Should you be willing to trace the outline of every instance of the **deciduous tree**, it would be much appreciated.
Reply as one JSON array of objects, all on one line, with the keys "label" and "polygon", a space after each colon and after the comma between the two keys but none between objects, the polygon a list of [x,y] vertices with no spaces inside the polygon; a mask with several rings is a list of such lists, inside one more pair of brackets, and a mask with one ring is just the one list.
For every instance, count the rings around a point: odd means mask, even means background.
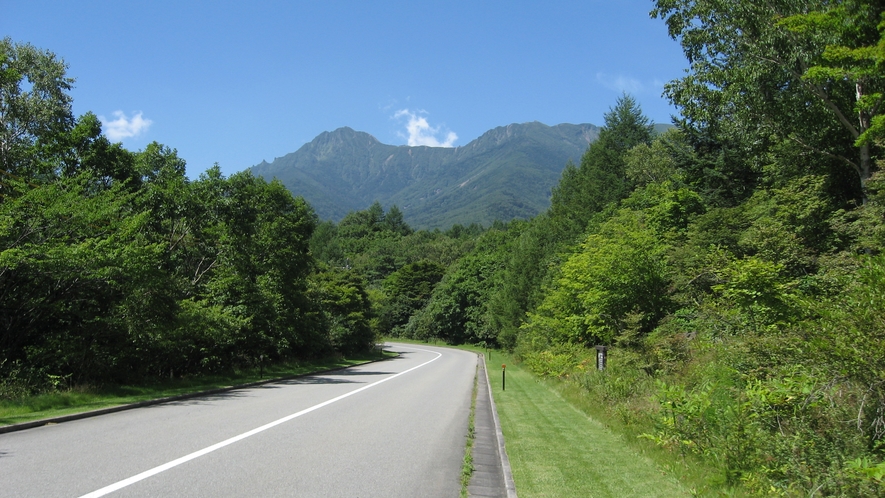
[{"label": "deciduous tree", "polygon": [[772,145],[782,141],[791,141],[809,152],[829,158],[855,172],[854,184],[846,187],[861,199],[864,185],[874,169],[873,139],[881,122],[883,89],[885,82],[885,49],[879,29],[885,1],[852,0],[840,2],[792,0],[745,2],[738,0],[658,0],[652,15],[666,20],[671,37],[680,41],[690,64],[689,74],[666,85],[666,94],[679,107],[688,125],[720,131],[731,140],[739,140],[747,156],[763,161]]},{"label": "deciduous tree", "polygon": [[41,148],[50,146],[53,141],[73,127],[74,120],[71,108],[72,99],[69,93],[75,80],[66,76],[67,65],[51,52],[40,50],[29,44],[17,44],[7,37],[0,41],[0,170],[8,174],[29,177],[40,174],[46,175],[51,172],[38,170]]}]

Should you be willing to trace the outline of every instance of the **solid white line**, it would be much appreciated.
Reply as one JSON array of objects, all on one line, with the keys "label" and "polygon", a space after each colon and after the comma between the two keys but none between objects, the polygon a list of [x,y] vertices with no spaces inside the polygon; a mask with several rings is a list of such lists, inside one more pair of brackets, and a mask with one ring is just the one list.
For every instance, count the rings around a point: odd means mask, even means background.
[{"label": "solid white line", "polygon": [[426,365],[436,360],[443,355],[439,352],[415,348],[406,348],[415,350],[429,352],[437,354],[433,359],[404,371],[337,397],[292,414],[254,429],[179,458],[136,475],[82,496],[81,498],[97,498],[113,492],[197,458],[291,420],[336,402],[370,388],[410,372]]}]

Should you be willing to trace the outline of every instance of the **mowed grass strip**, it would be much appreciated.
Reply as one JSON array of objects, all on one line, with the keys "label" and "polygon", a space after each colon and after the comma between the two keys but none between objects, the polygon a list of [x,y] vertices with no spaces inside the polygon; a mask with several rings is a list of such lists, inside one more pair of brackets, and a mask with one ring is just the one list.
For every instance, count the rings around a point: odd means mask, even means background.
[{"label": "mowed grass strip", "polygon": [[[350,358],[332,358],[286,362],[267,366],[263,369],[255,368],[224,375],[209,375],[180,378],[151,384],[110,386],[101,388],[79,387],[54,393],[44,394],[15,399],[0,399],[0,426],[22,423],[156,399],[246,384],[272,379],[303,375],[366,363],[381,358],[376,352]],[[385,353],[385,357],[392,357],[393,353]]]},{"label": "mowed grass strip", "polygon": [[[511,358],[495,350],[492,361],[487,361],[488,372],[518,495],[522,498],[541,497],[580,497],[593,498],[618,497],[686,497],[692,494],[671,475],[663,471],[650,459],[630,449],[622,437],[611,432],[603,425],[584,414],[563,399],[545,383],[512,362]],[[502,364],[506,364],[506,390],[502,391]]]}]

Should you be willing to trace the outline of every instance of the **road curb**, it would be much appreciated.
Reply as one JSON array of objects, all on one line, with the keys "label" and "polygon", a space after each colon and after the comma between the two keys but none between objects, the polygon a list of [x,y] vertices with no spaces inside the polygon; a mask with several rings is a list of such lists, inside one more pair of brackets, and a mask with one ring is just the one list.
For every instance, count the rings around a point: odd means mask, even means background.
[{"label": "road curb", "polygon": [[[309,373],[282,377],[258,381],[250,383],[166,397],[83,412],[15,424],[0,426],[0,434],[14,432],[49,425],[72,421],[87,418],[138,408],[227,392],[240,389],[244,389],[281,381],[328,373],[346,369],[351,367],[340,367]],[[391,358],[384,358],[368,361],[359,365],[385,361]]]},{"label": "road curb", "polygon": [[[499,419],[492,391],[491,383],[489,381],[487,368],[483,368],[485,373],[492,415],[494,422],[499,452],[504,473],[505,484],[508,498],[517,498],[515,485],[508,456],[506,452],[504,438]],[[482,355],[483,366],[485,367],[485,359]]]},{"label": "road curb", "polygon": [[475,436],[472,449],[474,470],[467,488],[467,495],[471,498],[516,498],[516,492],[509,461],[504,444],[504,440],[493,397],[484,355],[477,353],[478,368],[482,370],[477,376],[478,391],[476,396],[475,419]]}]

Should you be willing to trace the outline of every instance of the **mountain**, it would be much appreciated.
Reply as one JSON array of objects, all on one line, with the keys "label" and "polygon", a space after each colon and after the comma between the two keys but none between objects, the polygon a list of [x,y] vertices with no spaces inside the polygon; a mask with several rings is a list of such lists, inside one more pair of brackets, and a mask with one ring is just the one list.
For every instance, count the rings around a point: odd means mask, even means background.
[{"label": "mountain", "polygon": [[577,163],[589,144],[597,138],[599,129],[591,124],[549,126],[536,122],[496,127],[464,146],[452,148],[385,145],[369,134],[345,127],[321,134],[295,152],[251,167],[252,174],[268,179],[277,178],[293,193],[304,197],[313,207],[321,219],[338,221],[350,211],[365,209],[378,200],[386,209],[395,204],[401,209],[407,222],[414,228],[447,228],[456,223],[467,225],[474,222],[487,226],[497,219],[503,221],[534,216],[549,207],[550,190],[558,181],[564,167],[569,160]]}]

